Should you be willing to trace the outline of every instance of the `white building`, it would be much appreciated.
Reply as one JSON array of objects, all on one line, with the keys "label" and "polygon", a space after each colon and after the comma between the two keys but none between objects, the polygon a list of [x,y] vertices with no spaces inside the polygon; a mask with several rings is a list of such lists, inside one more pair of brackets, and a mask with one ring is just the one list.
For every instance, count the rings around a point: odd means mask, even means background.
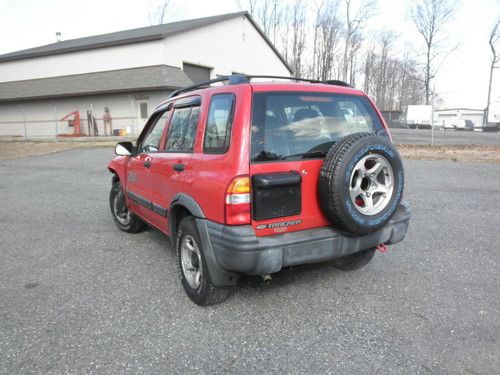
[{"label": "white building", "polygon": [[190,84],[233,73],[290,76],[291,70],[284,59],[251,18],[246,11],[190,20],[64,41],[48,45],[0,55],[0,135],[24,135],[26,130],[28,137],[47,136],[74,132],[67,120],[60,122],[61,117],[78,110],[82,120],[82,130],[88,134],[87,111],[91,110],[97,121],[99,135],[103,134],[103,123],[104,107],[109,108],[114,129],[126,129],[133,134],[137,134],[154,108],[173,90]]},{"label": "white building", "polygon": [[457,108],[452,108],[448,109],[434,110],[434,116],[435,120],[441,124],[445,121],[454,120],[456,119],[461,120],[471,120],[474,124],[474,126],[478,128],[482,127],[483,123],[484,115],[484,109]]}]

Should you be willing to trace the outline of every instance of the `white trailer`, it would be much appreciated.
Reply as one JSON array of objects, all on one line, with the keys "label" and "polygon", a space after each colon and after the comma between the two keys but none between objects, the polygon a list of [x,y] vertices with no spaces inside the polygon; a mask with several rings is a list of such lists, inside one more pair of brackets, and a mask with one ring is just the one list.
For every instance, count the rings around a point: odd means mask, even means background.
[{"label": "white trailer", "polygon": [[433,117],[433,109],[431,105],[408,105],[406,118],[408,126],[411,128],[427,128],[427,129],[431,128]]}]

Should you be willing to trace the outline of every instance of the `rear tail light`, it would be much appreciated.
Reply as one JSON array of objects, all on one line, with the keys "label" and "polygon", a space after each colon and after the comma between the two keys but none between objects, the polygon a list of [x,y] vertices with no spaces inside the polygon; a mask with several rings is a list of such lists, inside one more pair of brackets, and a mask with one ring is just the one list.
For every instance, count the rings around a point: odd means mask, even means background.
[{"label": "rear tail light", "polygon": [[233,179],[226,190],[225,199],[225,222],[229,225],[235,225],[250,224],[251,217],[250,216],[250,180],[248,176],[240,176]]}]

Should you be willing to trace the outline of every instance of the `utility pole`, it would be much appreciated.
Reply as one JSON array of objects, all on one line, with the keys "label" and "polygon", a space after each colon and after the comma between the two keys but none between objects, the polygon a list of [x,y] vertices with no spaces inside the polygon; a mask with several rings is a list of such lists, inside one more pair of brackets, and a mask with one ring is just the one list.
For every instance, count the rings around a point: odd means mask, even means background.
[{"label": "utility pole", "polygon": [[499,28],[500,22],[500,17],[495,24],[490,34],[489,43],[492,54],[492,58],[490,68],[489,84],[488,88],[487,103],[484,115],[483,126],[487,126],[488,122],[490,105],[491,100],[492,82],[493,74],[495,68],[499,67],[495,65],[500,61],[500,56],[497,52],[496,45],[500,39],[500,32]]}]

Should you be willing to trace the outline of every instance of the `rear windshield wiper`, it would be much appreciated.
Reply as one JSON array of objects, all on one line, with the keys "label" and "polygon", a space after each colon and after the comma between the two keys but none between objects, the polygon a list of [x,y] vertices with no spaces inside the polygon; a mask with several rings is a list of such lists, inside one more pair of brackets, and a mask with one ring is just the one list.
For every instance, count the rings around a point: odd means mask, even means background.
[{"label": "rear windshield wiper", "polygon": [[311,158],[318,157],[324,157],[326,156],[326,152],[322,151],[312,151],[310,152],[309,152],[294,154],[283,157],[282,160],[288,159],[290,158],[301,157],[301,159]]}]

